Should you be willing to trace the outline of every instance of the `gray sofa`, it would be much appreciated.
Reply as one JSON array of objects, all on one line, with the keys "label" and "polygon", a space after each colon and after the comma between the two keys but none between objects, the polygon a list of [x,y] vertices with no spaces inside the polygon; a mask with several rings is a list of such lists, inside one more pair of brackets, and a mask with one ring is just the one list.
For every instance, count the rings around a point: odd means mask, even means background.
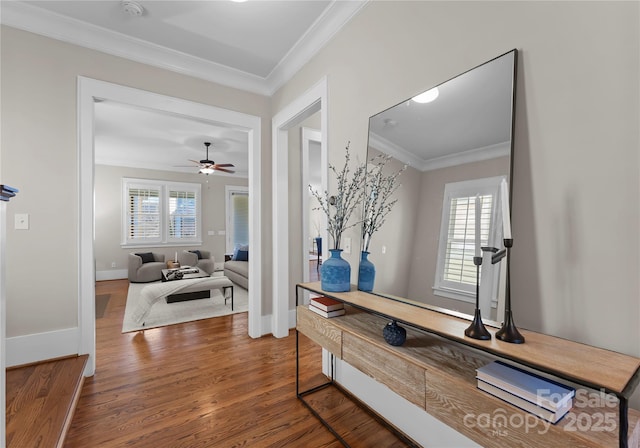
[{"label": "gray sofa", "polygon": [[236,284],[248,290],[249,265],[248,261],[237,261],[231,260],[224,263],[224,275]]},{"label": "gray sofa", "polygon": [[130,253],[128,259],[128,277],[130,282],[137,283],[143,283],[156,281],[162,279],[162,269],[166,268],[165,258],[164,254],[152,253],[146,253],[146,257],[150,257],[154,260],[152,261],[143,262],[143,256],[134,253]]}]

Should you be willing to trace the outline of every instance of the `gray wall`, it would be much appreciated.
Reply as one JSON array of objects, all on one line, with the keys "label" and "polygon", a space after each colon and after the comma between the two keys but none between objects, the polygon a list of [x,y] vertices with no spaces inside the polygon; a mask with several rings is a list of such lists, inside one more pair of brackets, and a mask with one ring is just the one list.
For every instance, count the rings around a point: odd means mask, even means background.
[{"label": "gray wall", "polygon": [[366,150],[368,117],[424,89],[437,84],[513,48],[519,49],[514,168],[512,295],[517,325],[629,354],[640,355],[639,214],[639,55],[639,2],[371,2],[274,97],[274,110],[280,110],[326,74],[329,85],[328,118],[330,159],[334,164],[341,160],[345,143],[350,140],[353,153],[363,155]]},{"label": "gray wall", "polygon": [[[76,77],[80,75],[262,116],[263,313],[271,312],[271,117],[326,75],[329,83],[328,120],[330,161],[340,163],[346,142],[350,140],[353,154],[365,157],[368,117],[393,104],[513,48],[520,49],[516,116],[513,215],[513,300],[517,325],[634,355],[640,355],[639,214],[640,210],[638,149],[640,135],[639,2],[371,2],[271,99],[4,27],[1,42],[2,86],[1,122],[2,182],[22,188],[19,201],[10,202],[7,214],[31,213],[31,231],[7,230],[7,336],[19,336],[77,326],[78,299],[77,204]],[[34,250],[42,260],[52,260],[34,282],[29,268]],[[357,242],[357,230],[349,235]]]},{"label": "gray wall", "polygon": [[[0,171],[2,182],[20,188],[20,200],[11,202],[6,210],[10,218],[15,213],[30,213],[31,227],[27,232],[7,228],[6,296],[7,300],[7,338],[78,327],[78,226],[79,216],[78,193],[77,102],[77,76],[84,76],[262,117],[262,179],[263,255],[263,313],[271,313],[271,265],[270,126],[271,114],[269,98],[197,79],[2,26],[0,48],[2,73],[1,136],[2,165]],[[33,273],[24,267],[32,265],[34,251],[40,260],[50,260],[38,274],[38,281],[33,281]]]},{"label": "gray wall", "polygon": [[[99,165],[95,166],[95,245],[96,271],[101,272],[127,269],[127,257],[129,252],[138,252],[146,249],[121,248],[122,192],[122,177],[197,183],[201,183],[202,215],[202,245],[198,247],[192,245],[183,247],[153,248],[148,249],[165,254],[165,260],[173,259],[176,251],[180,253],[184,249],[194,249],[198,248],[211,251],[217,263],[224,261],[225,245],[225,235],[220,235],[218,231],[226,229],[225,218],[225,185],[248,186],[248,180],[239,177],[209,176],[194,174],[128,168]],[[209,230],[215,231],[215,236],[208,235]],[[112,269],[111,262],[116,262],[116,267]]]}]

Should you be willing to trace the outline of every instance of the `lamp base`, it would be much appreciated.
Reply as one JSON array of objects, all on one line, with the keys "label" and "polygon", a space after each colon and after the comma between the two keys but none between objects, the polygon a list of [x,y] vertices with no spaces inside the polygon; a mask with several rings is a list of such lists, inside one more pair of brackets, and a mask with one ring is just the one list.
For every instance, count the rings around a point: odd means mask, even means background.
[{"label": "lamp base", "polygon": [[480,309],[476,309],[475,312],[474,318],[471,324],[465,331],[465,335],[468,337],[481,340],[487,340],[491,339],[491,335],[485,327],[482,322]]},{"label": "lamp base", "polygon": [[525,342],[525,338],[520,334],[513,321],[512,314],[510,310],[505,313],[505,320],[500,330],[495,334],[496,338],[505,342],[513,343],[517,344],[521,344]]}]

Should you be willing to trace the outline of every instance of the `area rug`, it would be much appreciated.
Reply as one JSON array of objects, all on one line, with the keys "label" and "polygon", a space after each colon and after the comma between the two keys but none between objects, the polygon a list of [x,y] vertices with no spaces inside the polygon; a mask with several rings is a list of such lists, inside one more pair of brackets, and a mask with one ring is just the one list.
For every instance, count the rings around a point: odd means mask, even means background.
[{"label": "area rug", "polygon": [[143,288],[152,283],[131,283],[129,287],[123,322],[122,333],[142,330],[215,317],[244,312],[248,311],[248,291],[234,283],[234,311],[231,310],[231,300],[228,299],[226,305],[221,291],[216,289],[211,291],[211,298],[199,299],[181,302],[167,303],[165,299],[158,300],[152,307],[145,319],[144,325],[137,324],[131,317],[139,299]]}]

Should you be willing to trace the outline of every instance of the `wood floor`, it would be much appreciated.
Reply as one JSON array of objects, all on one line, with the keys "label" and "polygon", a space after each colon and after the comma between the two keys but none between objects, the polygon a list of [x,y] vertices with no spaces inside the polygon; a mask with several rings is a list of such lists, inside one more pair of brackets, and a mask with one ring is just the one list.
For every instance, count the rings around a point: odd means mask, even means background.
[{"label": "wood floor", "polygon": [[[182,447],[338,447],[342,446],[295,396],[295,332],[280,340],[269,336],[253,340],[247,336],[247,317],[245,313],[126,334],[120,334],[128,284],[125,280],[98,282],[95,294],[111,294],[102,318],[96,320],[97,342],[97,368],[95,376],[86,379],[65,444],[66,448],[109,447],[173,448]],[[341,393],[330,387],[308,398],[325,418],[340,427],[340,433],[352,447],[400,447],[408,446]],[[320,349],[301,336],[300,340],[302,389],[326,381],[320,372]]]}]

